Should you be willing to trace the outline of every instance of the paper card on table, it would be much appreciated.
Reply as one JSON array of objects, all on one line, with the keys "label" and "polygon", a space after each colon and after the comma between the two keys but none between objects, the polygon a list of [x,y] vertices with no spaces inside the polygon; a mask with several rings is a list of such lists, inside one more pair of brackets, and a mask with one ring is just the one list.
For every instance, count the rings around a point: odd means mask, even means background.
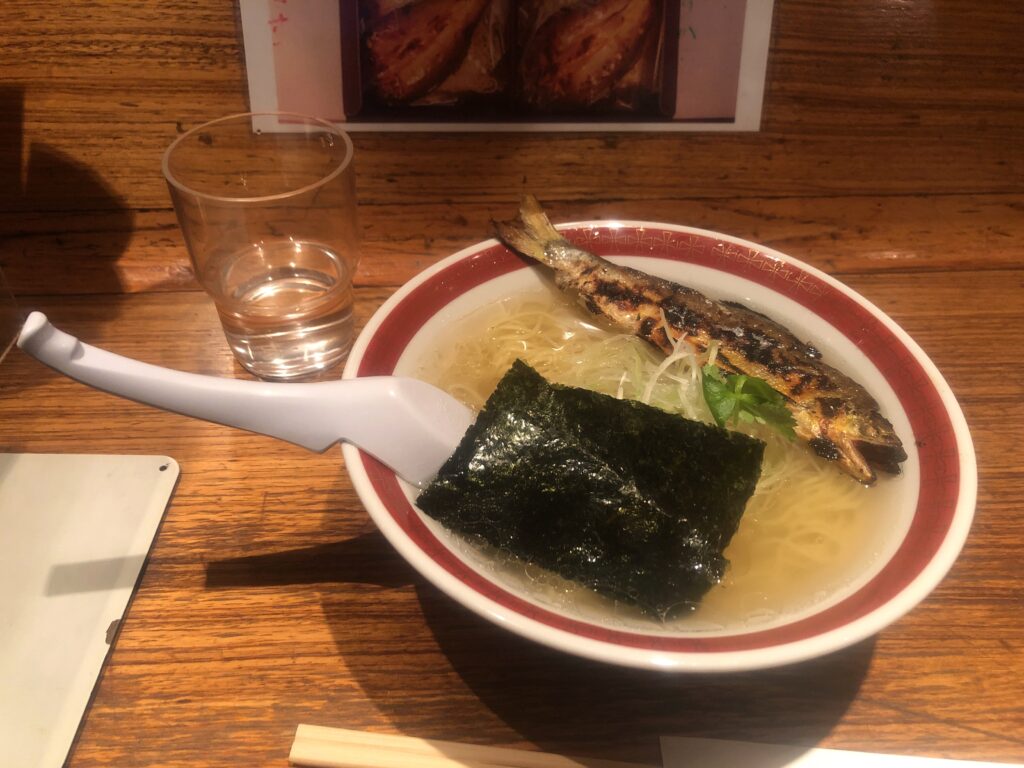
[{"label": "paper card on table", "polygon": [[661,740],[663,768],[797,768],[1012,768],[1021,764],[983,762],[882,754],[852,751],[777,745],[723,740],[664,736]]},{"label": "paper card on table", "polygon": [[[252,0],[239,6],[252,112],[301,112],[343,123],[350,130],[487,131],[759,131],[775,0],[720,0],[698,3],[687,0],[615,0],[609,3],[541,4],[524,0],[445,0],[385,4],[368,0],[307,0],[289,5],[285,0]],[[288,131],[287,119],[259,121],[260,129]]]},{"label": "paper card on table", "polygon": [[177,462],[164,456],[0,453],[0,616],[4,625],[0,635],[0,766],[56,767],[63,765],[174,488],[179,472]]}]

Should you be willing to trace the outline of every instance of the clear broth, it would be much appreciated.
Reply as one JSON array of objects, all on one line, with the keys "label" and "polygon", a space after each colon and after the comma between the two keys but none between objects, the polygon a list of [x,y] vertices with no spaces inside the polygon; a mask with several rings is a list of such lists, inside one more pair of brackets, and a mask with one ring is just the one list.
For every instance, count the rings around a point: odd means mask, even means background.
[{"label": "clear broth", "polygon": [[[802,446],[771,434],[758,433],[768,444],[762,479],[725,554],[730,564],[721,582],[710,590],[696,609],[664,621],[663,630],[722,632],[774,624],[823,605],[869,571],[885,545],[886,517],[894,498],[890,480],[882,479],[875,487],[865,488]],[[448,326],[430,353],[416,362],[416,376],[439,386],[478,411],[514,359],[523,359],[550,380],[641,400],[649,375],[665,358],[639,339],[602,328],[557,296],[545,291],[528,294],[485,307]],[[459,539],[459,553],[476,567],[548,607],[569,612],[584,619],[627,628],[635,626],[650,632],[652,621],[635,610],[487,546]],[[659,378],[650,402],[689,417],[710,421],[692,382],[673,380],[671,376]]]}]

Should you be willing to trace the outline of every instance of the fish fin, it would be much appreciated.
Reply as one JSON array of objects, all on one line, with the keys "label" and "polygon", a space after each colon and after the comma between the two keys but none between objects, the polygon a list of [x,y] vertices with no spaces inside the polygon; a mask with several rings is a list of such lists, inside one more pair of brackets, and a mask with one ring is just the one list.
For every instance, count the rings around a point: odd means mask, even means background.
[{"label": "fish fin", "polygon": [[536,198],[528,194],[522,198],[518,219],[504,222],[492,221],[497,237],[507,246],[520,253],[543,263],[551,264],[547,253],[547,246],[553,243],[563,243],[567,242],[550,222]]},{"label": "fish fin", "polygon": [[876,478],[876,474],[851,438],[833,422],[817,418],[810,410],[798,406],[789,408],[796,421],[795,435],[807,441],[813,452],[826,461],[836,462],[841,470],[866,486],[874,485]]},{"label": "fish fin", "polygon": [[865,486],[870,486],[876,484],[877,476],[873,468],[867,461],[854,442],[843,434],[836,441],[840,456],[838,462],[842,469]]}]

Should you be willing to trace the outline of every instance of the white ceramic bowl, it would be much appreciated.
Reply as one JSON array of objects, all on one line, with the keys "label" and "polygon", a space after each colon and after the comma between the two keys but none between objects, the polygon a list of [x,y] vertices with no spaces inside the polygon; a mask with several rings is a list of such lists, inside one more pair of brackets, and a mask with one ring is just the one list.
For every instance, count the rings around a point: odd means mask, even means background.
[{"label": "white ceramic bowl", "polygon": [[[695,287],[716,298],[737,300],[768,314],[820,349],[826,360],[868,387],[903,440],[909,454],[902,477],[888,485],[886,525],[875,542],[876,554],[848,584],[795,614],[784,614],[762,625],[712,629],[602,620],[569,604],[554,605],[532,594],[529,585],[490,570],[452,535],[414,506],[416,491],[372,458],[348,444],[342,449],[355,489],[377,525],[402,556],[438,588],[482,616],[522,636],[577,655],[623,665],[689,672],[733,671],[778,666],[833,652],[873,635],[911,609],[935,587],[954,562],[967,536],[976,501],[976,465],[969,432],[955,399],[934,365],[902,329],[870,303],[826,274],[776,251],[713,232],[671,225],[636,222],[585,222],[558,227],[575,243],[602,256]],[[409,375],[446,325],[485,305],[542,285],[543,267],[530,265],[491,239],[455,254],[426,270],[397,291],[372,318],[354,345],[343,376]]]}]

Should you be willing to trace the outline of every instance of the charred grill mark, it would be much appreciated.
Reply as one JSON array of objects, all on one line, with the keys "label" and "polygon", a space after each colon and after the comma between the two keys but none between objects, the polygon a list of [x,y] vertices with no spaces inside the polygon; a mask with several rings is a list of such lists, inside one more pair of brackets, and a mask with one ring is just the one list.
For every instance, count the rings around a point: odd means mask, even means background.
[{"label": "charred grill mark", "polygon": [[797,378],[797,382],[793,388],[793,394],[802,394],[807,391],[814,392],[826,392],[831,389],[835,389],[835,386],[827,376],[809,371],[801,371]]},{"label": "charred grill mark", "polygon": [[707,323],[705,318],[676,302],[671,297],[661,302],[660,306],[668,322],[676,329],[691,337],[697,337],[702,329],[706,329]]},{"label": "charred grill mark", "polygon": [[[699,305],[695,308],[686,293],[677,290],[660,305],[672,327],[692,338],[703,337],[718,340],[721,344],[719,355],[727,351],[738,364],[729,366],[734,370],[764,377],[785,397],[791,401],[822,393],[840,394],[841,386],[831,374],[831,368],[817,361],[820,353],[763,315],[737,302],[708,303],[707,309]],[[832,397],[832,411],[842,402],[840,397]],[[690,291],[705,300],[702,294]]]},{"label": "charred grill mark", "polygon": [[665,326],[661,319],[646,313],[642,318],[636,328],[635,335],[647,341],[666,354],[670,354],[674,347],[674,340],[669,332],[669,328]]},{"label": "charred grill mark", "polygon": [[835,442],[828,438],[819,436],[809,440],[809,445],[819,457],[831,461],[838,461],[841,457],[841,453]]},{"label": "charred grill mark", "polygon": [[821,358],[821,352],[810,344],[800,340],[787,329],[781,326],[770,317],[739,302],[722,300],[720,304],[725,307],[735,310],[743,317],[744,323],[759,333],[759,338],[769,340],[778,347],[789,350],[794,354],[816,360]]},{"label": "charred grill mark", "polygon": [[737,346],[746,358],[771,370],[777,366],[777,354],[780,344],[774,339],[769,338],[762,334],[753,331],[744,333],[741,328],[738,334],[733,331],[737,338]]},{"label": "charred grill mark", "polygon": [[[818,393],[835,392],[839,389],[833,379],[823,372],[812,370],[801,370],[791,365],[786,380],[790,385],[791,395],[798,396],[806,393]],[[841,398],[831,398],[817,397],[818,403],[827,400],[837,404],[842,404]]]},{"label": "charred grill mark", "polygon": [[[674,291],[673,295],[660,304],[670,325],[692,338],[702,336],[717,340],[735,356],[763,369],[777,379],[798,388],[793,394],[799,394],[820,379],[825,383],[828,379],[815,369],[807,370],[798,357],[803,351],[803,344],[771,329],[765,329],[763,321],[750,319],[735,312],[723,312],[710,301],[707,307],[694,309],[681,291]],[[732,301],[731,306],[756,318],[764,317]],[[705,297],[695,291],[690,292],[706,301]]]},{"label": "charred grill mark", "polygon": [[715,365],[730,373],[740,373],[740,369],[734,364],[728,355],[728,351],[725,351],[720,348],[715,360]]},{"label": "charred grill mark", "polygon": [[[857,408],[845,399],[851,395],[846,379],[821,361],[819,351],[759,314],[732,302],[732,309],[726,309],[695,291],[674,290],[655,304],[662,311],[670,329],[648,313],[638,325],[639,335],[668,353],[672,346],[670,335],[680,335],[703,348],[709,338],[720,342],[716,365],[727,372],[762,376],[785,397],[793,409],[806,410],[823,429],[820,435],[809,440],[811,449],[824,460],[843,462],[844,454],[831,432],[833,420]],[[630,308],[650,305],[652,298],[641,283],[638,287],[631,283],[627,286],[602,280],[591,282],[604,297],[615,300],[620,307],[628,302]],[[862,452],[872,463],[877,461],[879,469],[888,472],[898,471],[900,458],[886,447]],[[858,478],[869,483],[872,479]]]},{"label": "charred grill mark", "polygon": [[820,373],[815,377],[814,386],[817,392],[830,392],[835,391],[838,389],[837,385],[829,375],[822,373]]},{"label": "charred grill mark", "polygon": [[821,414],[825,417],[830,419],[834,417],[843,410],[843,401],[838,398],[820,398],[818,401]]},{"label": "charred grill mark", "polygon": [[797,372],[795,376],[791,377],[797,379],[790,386],[790,393],[795,396],[801,395],[813,381],[814,377],[810,374],[805,372]]},{"label": "charred grill mark", "polygon": [[635,310],[643,303],[647,301],[646,297],[631,286],[616,281],[597,278],[593,283],[595,294],[613,302],[622,309]]}]

